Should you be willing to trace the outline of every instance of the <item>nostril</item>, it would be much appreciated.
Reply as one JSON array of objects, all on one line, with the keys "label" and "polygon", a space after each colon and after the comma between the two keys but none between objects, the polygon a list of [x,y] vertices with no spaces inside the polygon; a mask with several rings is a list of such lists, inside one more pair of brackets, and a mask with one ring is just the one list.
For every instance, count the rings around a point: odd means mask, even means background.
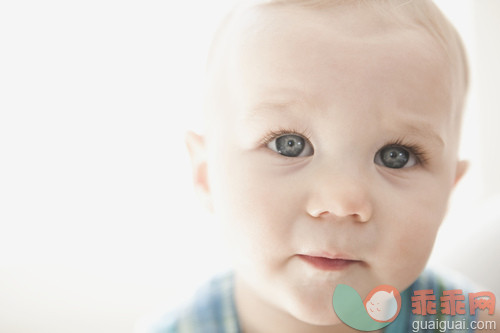
[{"label": "nostril", "polygon": [[330,217],[333,219],[337,219],[348,220],[358,222],[367,222],[368,218],[364,217],[364,215],[358,214],[357,213],[351,214],[336,214],[326,210],[318,210],[310,213],[311,216],[317,218],[325,218],[325,219]]},{"label": "nostril", "polygon": [[353,219],[358,222],[368,222],[368,213],[366,218],[365,216],[364,218],[364,215],[357,214],[353,214]]},{"label": "nostril", "polygon": [[329,217],[346,219],[350,221],[362,222],[366,222],[371,219],[372,209],[372,202],[369,194],[364,187],[358,184],[348,183],[341,184],[337,182],[336,186],[323,186],[315,189],[309,196],[306,206],[307,213],[312,217],[321,218]]}]

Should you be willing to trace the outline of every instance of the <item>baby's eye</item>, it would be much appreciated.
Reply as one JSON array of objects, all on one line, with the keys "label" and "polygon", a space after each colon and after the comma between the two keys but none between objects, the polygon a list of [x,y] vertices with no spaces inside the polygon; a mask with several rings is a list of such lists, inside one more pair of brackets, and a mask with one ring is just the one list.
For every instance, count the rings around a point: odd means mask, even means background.
[{"label": "baby's eye", "polygon": [[277,137],[271,140],[267,145],[267,147],[276,152],[282,155],[289,157],[296,157],[309,156],[313,154],[313,150],[311,145],[308,140],[303,137],[299,135],[293,134],[286,134]]},{"label": "baby's eye", "polygon": [[390,168],[396,169],[400,168],[409,167],[416,165],[418,161],[415,155],[410,150],[398,145],[388,145],[379,150],[376,154],[374,160],[376,164]]}]

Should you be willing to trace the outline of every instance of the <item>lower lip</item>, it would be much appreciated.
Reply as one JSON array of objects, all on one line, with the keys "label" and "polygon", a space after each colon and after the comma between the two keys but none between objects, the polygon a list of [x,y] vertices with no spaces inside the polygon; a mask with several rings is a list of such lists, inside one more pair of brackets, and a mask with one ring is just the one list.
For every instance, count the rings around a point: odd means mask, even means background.
[{"label": "lower lip", "polygon": [[298,255],[301,259],[314,267],[322,270],[331,271],[339,271],[347,268],[351,265],[355,263],[360,262],[355,260],[337,259],[332,259],[324,257],[318,257],[303,255]]}]

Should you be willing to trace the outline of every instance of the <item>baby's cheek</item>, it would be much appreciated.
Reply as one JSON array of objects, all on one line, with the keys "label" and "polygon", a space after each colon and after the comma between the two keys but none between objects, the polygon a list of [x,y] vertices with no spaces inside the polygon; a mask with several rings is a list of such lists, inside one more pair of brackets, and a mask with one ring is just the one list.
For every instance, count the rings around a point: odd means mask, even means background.
[{"label": "baby's cheek", "polygon": [[290,196],[291,191],[281,182],[280,178],[269,177],[258,165],[257,161],[253,161],[243,157],[226,161],[226,167],[225,172],[220,172],[217,176],[219,180],[215,194],[214,203],[216,218],[220,220],[230,246],[239,251],[237,261],[246,262],[272,261],[274,257],[283,252],[289,238],[295,207],[294,203]]},{"label": "baby's cheek", "polygon": [[379,244],[385,244],[384,249],[383,261],[381,263],[382,270],[392,273],[392,277],[388,275],[387,278],[390,279],[395,276],[399,277],[394,285],[400,288],[405,288],[415,280],[424,268],[432,250],[435,239],[446,209],[446,200],[442,197],[435,196],[431,198],[419,194],[422,192],[417,192],[412,196],[400,196],[393,198],[393,202],[402,208],[396,214],[392,214],[391,222],[385,224]]}]

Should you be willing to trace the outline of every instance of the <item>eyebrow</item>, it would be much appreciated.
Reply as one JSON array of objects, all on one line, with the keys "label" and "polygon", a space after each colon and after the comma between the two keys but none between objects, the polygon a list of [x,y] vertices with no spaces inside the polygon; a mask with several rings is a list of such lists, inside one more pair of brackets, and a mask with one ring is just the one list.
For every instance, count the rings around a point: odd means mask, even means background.
[{"label": "eyebrow", "polygon": [[[285,100],[270,100],[259,103],[249,109],[248,119],[258,116],[262,112],[271,110],[280,112],[303,106],[312,106],[304,99],[287,99]],[[397,131],[402,132],[406,135],[416,136],[434,141],[441,146],[445,146],[445,143],[442,137],[437,134],[427,122],[411,122],[402,120],[396,124],[401,129]]]},{"label": "eyebrow", "polygon": [[278,113],[290,111],[294,112],[304,110],[310,110],[319,111],[322,109],[318,107],[318,105],[313,103],[300,93],[294,90],[280,91],[275,92],[279,96],[272,98],[263,100],[250,107],[245,118],[250,119],[255,118],[269,111]]},{"label": "eyebrow", "polygon": [[442,146],[445,146],[445,143],[441,136],[440,136],[434,131],[432,129],[428,124],[424,123],[420,126],[410,123],[406,122],[402,124],[402,131],[406,134],[413,135],[421,137],[425,139],[429,139],[433,141]]},{"label": "eyebrow", "polygon": [[284,101],[286,100],[281,101],[277,100],[273,101],[267,101],[261,102],[254,106],[249,109],[248,117],[253,117],[259,114],[260,112],[265,111],[274,110],[279,112],[282,111],[289,110],[298,106],[308,104],[304,101],[293,99]]}]

